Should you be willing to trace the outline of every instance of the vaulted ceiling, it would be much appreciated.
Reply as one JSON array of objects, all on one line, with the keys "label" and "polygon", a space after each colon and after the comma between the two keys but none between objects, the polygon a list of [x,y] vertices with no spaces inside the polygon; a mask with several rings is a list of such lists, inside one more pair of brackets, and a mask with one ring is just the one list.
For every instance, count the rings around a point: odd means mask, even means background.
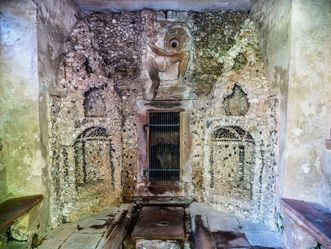
[{"label": "vaulted ceiling", "polygon": [[157,10],[183,10],[187,11],[191,10],[195,11],[214,10],[239,10],[246,11],[250,10],[252,5],[255,0],[74,0],[80,7],[84,11],[90,12],[93,11],[130,11],[143,9],[145,8]]}]

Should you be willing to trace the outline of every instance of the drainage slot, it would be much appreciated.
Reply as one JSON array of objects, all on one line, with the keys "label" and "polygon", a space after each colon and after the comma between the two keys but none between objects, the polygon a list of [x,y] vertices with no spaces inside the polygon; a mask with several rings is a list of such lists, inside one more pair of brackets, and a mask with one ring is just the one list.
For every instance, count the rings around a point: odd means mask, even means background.
[{"label": "drainage slot", "polygon": [[161,221],[156,224],[159,226],[168,226],[170,223],[167,221]]}]

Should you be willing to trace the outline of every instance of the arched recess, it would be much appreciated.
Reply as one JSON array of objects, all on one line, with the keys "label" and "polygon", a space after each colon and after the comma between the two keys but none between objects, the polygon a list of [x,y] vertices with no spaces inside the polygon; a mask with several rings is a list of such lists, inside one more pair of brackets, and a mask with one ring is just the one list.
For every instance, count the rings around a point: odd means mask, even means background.
[{"label": "arched recess", "polygon": [[104,98],[103,93],[105,86],[98,88],[93,87],[86,91],[84,94],[85,99],[84,100],[84,113],[85,117],[104,117],[106,114],[106,106]]},{"label": "arched recess", "polygon": [[114,172],[115,171],[114,166],[112,159],[113,158],[112,154],[114,150],[112,146],[107,132],[105,128],[99,127],[91,127],[82,132],[78,137],[74,145],[75,157],[75,177],[76,187],[82,187],[101,183],[105,181],[110,183],[110,185],[114,188],[115,185]]},{"label": "arched recess", "polygon": [[211,190],[225,196],[230,196],[237,199],[248,201],[252,199],[253,168],[255,160],[255,142],[250,133],[237,126],[225,126],[217,129],[211,133],[210,142],[211,147],[210,156],[210,174],[211,172],[210,186]]}]

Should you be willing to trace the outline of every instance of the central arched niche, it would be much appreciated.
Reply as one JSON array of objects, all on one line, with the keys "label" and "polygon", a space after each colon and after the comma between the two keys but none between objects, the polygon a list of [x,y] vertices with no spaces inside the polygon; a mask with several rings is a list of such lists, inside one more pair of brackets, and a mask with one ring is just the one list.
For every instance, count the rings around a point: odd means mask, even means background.
[{"label": "central arched niche", "polygon": [[252,188],[253,170],[255,155],[255,143],[250,133],[237,126],[225,126],[216,129],[211,133],[210,144],[211,149],[210,154],[210,189],[222,195],[226,195],[238,199],[248,201],[252,199]]}]

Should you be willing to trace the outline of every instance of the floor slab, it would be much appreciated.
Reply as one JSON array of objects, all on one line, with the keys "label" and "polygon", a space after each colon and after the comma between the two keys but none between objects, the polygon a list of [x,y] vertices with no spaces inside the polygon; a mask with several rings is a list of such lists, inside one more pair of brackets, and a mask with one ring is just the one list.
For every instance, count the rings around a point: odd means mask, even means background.
[{"label": "floor slab", "polygon": [[100,241],[100,237],[95,235],[96,234],[82,234],[78,232],[70,236],[67,241],[63,242],[65,243],[59,248],[74,249],[75,248],[84,249],[94,249],[99,242]]},{"label": "floor slab", "polygon": [[240,248],[249,248],[251,245],[248,241],[244,233],[233,231],[219,231],[217,232],[212,232],[212,237],[216,246],[216,248],[233,248],[237,247]]},{"label": "floor slab", "polygon": [[184,215],[185,213],[183,207],[149,206],[147,207],[143,207],[141,211],[137,222],[132,233],[132,237],[135,239],[160,240],[181,240],[185,239]]},{"label": "floor slab", "polygon": [[281,248],[281,240],[277,233],[270,230],[270,228],[263,224],[258,223],[254,223],[246,219],[239,218],[230,214],[223,213],[216,210],[203,203],[192,203],[190,206],[190,210],[193,232],[194,249],[216,249],[214,248],[221,249],[229,248],[236,249],[236,248],[247,249],[259,248],[270,249]]},{"label": "floor slab", "polygon": [[182,244],[177,241],[171,241],[153,240],[137,240],[136,245],[136,249],[175,249],[182,249]]},{"label": "floor slab", "polygon": [[124,204],[119,207],[112,207],[101,212],[90,216],[75,223],[69,223],[63,224],[51,231],[49,235],[37,249],[95,249],[104,248],[104,244],[108,246],[107,248],[112,248],[113,244],[118,244],[117,241],[109,241],[112,239],[111,235],[117,231],[126,216],[130,216],[134,206],[133,204]]},{"label": "floor slab", "polygon": [[258,232],[247,232],[245,233],[247,237],[247,238],[251,245],[258,246],[266,248],[280,248],[281,246],[280,238],[276,233],[269,231],[260,231]]}]

